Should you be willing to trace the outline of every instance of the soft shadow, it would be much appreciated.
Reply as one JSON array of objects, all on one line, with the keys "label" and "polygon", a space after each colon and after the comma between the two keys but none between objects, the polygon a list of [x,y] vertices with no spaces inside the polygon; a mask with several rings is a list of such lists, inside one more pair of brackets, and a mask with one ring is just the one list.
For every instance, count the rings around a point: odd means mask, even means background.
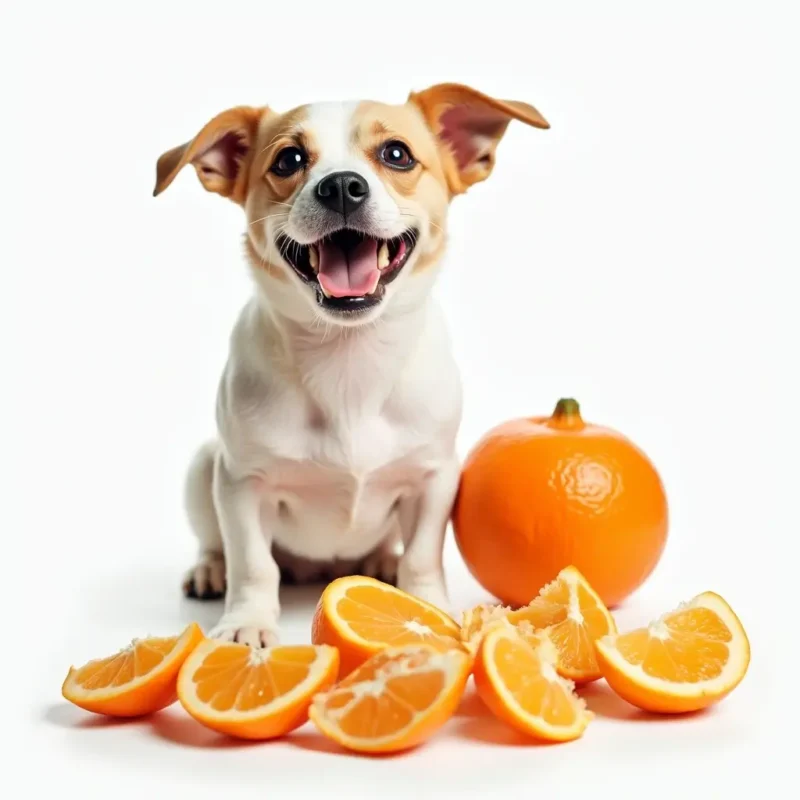
[{"label": "soft shadow", "polygon": [[300,749],[312,752],[343,756],[352,756],[350,752],[318,733],[310,732],[309,733],[299,734],[293,733],[288,740],[291,745]]},{"label": "soft shadow", "polygon": [[458,735],[471,740],[485,744],[516,747],[546,747],[553,743],[544,742],[525,735],[493,716],[487,709],[483,715],[465,718],[461,724],[455,727],[454,732]]},{"label": "soft shadow", "polygon": [[578,689],[578,693],[586,702],[589,709],[599,717],[628,722],[646,723],[657,722],[661,724],[702,717],[709,713],[710,709],[678,714],[658,714],[644,711],[628,703],[613,692],[606,682],[593,683]]},{"label": "soft shadow", "polygon": [[318,733],[312,731],[307,733],[293,733],[285,740],[294,747],[311,752],[322,753],[350,758],[362,758],[367,757],[382,760],[389,760],[402,757],[405,753],[402,751],[398,753],[382,753],[368,754],[351,752],[342,747]]},{"label": "soft shadow", "polygon": [[141,717],[129,718],[116,718],[90,713],[65,702],[51,705],[44,709],[42,717],[47,723],[62,728],[72,730],[81,730],[104,729],[125,726],[134,726],[143,722],[146,718]]},{"label": "soft shadow", "polygon": [[469,718],[486,716],[487,712],[487,708],[477,693],[474,689],[466,691],[456,712],[455,717]]},{"label": "soft shadow", "polygon": [[296,610],[301,610],[305,608],[313,610],[316,606],[327,583],[313,583],[311,584],[296,585],[288,584],[281,584],[280,591],[280,599],[281,607]]},{"label": "soft shadow", "polygon": [[186,714],[163,711],[154,715],[149,719],[151,730],[156,737],[174,744],[184,747],[204,749],[242,749],[265,744],[264,742],[244,740],[226,736],[206,728]]}]

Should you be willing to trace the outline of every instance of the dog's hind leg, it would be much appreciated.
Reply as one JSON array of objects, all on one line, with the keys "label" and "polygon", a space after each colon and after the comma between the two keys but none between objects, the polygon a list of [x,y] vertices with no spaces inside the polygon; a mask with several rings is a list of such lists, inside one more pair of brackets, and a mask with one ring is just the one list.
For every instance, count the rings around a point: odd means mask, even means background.
[{"label": "dog's hind leg", "polygon": [[212,490],[214,464],[217,448],[216,442],[209,442],[199,449],[191,463],[186,477],[184,503],[190,525],[198,540],[199,550],[197,562],[186,574],[183,584],[183,591],[187,597],[205,600],[215,600],[224,597],[226,586],[225,563],[223,544],[216,510],[214,504]]}]

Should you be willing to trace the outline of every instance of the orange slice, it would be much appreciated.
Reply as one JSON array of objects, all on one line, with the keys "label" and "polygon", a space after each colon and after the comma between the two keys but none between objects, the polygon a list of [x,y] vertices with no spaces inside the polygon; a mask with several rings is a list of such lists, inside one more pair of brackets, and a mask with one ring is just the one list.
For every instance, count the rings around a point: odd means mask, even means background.
[{"label": "orange slice", "polygon": [[570,565],[561,571],[554,581],[545,586],[529,605],[517,610],[499,606],[480,606],[465,614],[460,635],[467,648],[474,653],[486,632],[499,625],[524,626],[526,630],[542,631],[553,643],[558,654],[557,669],[561,675],[581,684],[601,678],[593,643],[600,637],[617,632],[613,618],[599,597],[576,568]]},{"label": "orange slice", "polygon": [[317,692],[332,685],[336,678],[339,662],[337,649],[330,647],[305,645],[256,648],[241,644],[207,640],[194,651],[181,668],[178,683],[178,696],[185,710],[200,723],[219,732],[246,739],[268,739],[282,736],[306,722],[312,696]]},{"label": "orange slice", "polygon": [[558,674],[555,666],[558,655],[551,640],[540,636],[526,636],[510,626],[496,626],[483,637],[474,668],[474,680],[479,695],[496,716],[521,731],[538,739],[550,741],[568,741],[580,737],[593,716],[586,708],[585,702],[574,693],[574,683]]},{"label": "orange slice", "polygon": [[335,580],[326,587],[317,606],[312,625],[312,643],[317,644],[328,644],[339,648],[341,663],[341,674],[346,675],[376,653],[388,646],[428,644],[438,649],[461,648],[459,626],[443,611],[390,585],[368,577],[350,576]]},{"label": "orange slice", "polygon": [[324,735],[351,750],[368,753],[385,753],[405,750],[420,744],[438,730],[454,713],[461,699],[473,659],[461,649],[442,650],[428,645],[386,648],[358,668],[332,689],[315,697],[308,715]]},{"label": "orange slice", "polygon": [[198,625],[191,623],[178,637],[134,639],[128,647],[109,657],[90,661],[80,668],[71,667],[62,687],[62,694],[67,700],[88,711],[111,716],[128,717],[145,715],[169,706],[177,699],[176,686],[178,672],[185,659],[204,637]]},{"label": "orange slice", "polygon": [[707,591],[646,627],[620,634],[606,636],[596,643],[599,662],[604,676],[613,690],[628,702],[645,710],[664,713],[680,713],[696,711],[719,701],[734,689],[743,679],[749,666],[750,652],[748,638],[737,616],[722,597]]}]

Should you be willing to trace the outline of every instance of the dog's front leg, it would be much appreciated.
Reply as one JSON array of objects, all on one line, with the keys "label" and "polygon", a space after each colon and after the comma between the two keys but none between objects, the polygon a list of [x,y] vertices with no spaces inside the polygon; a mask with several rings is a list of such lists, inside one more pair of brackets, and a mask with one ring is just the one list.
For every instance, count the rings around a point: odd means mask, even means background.
[{"label": "dog's front leg", "polygon": [[455,455],[427,479],[421,495],[414,498],[416,508],[408,509],[402,523],[405,550],[398,567],[398,587],[446,611],[449,605],[442,564],[444,540],[460,478],[460,465]]},{"label": "dog's front leg", "polygon": [[214,498],[225,550],[227,577],[227,590],[224,615],[218,624],[209,634],[213,637],[258,646],[269,646],[277,642],[279,608],[279,569],[273,557],[271,536],[263,528],[261,514],[263,495],[259,482],[251,477],[238,478],[231,474],[221,455],[216,459],[214,477]]}]

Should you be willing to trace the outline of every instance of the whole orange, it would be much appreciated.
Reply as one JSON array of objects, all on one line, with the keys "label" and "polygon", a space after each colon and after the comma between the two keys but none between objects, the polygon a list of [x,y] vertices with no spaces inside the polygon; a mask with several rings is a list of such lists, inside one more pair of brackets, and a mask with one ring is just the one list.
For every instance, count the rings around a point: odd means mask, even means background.
[{"label": "whole orange", "polygon": [[453,512],[453,524],[458,547],[471,573],[484,588],[507,605],[524,606],[565,567],[575,565],[608,606],[615,606],[642,584],[656,566],[665,545],[668,527],[668,507],[662,480],[646,455],[627,438],[611,429],[584,422],[577,401],[562,398],[551,416],[509,421],[491,430],[475,447],[466,459]]}]

